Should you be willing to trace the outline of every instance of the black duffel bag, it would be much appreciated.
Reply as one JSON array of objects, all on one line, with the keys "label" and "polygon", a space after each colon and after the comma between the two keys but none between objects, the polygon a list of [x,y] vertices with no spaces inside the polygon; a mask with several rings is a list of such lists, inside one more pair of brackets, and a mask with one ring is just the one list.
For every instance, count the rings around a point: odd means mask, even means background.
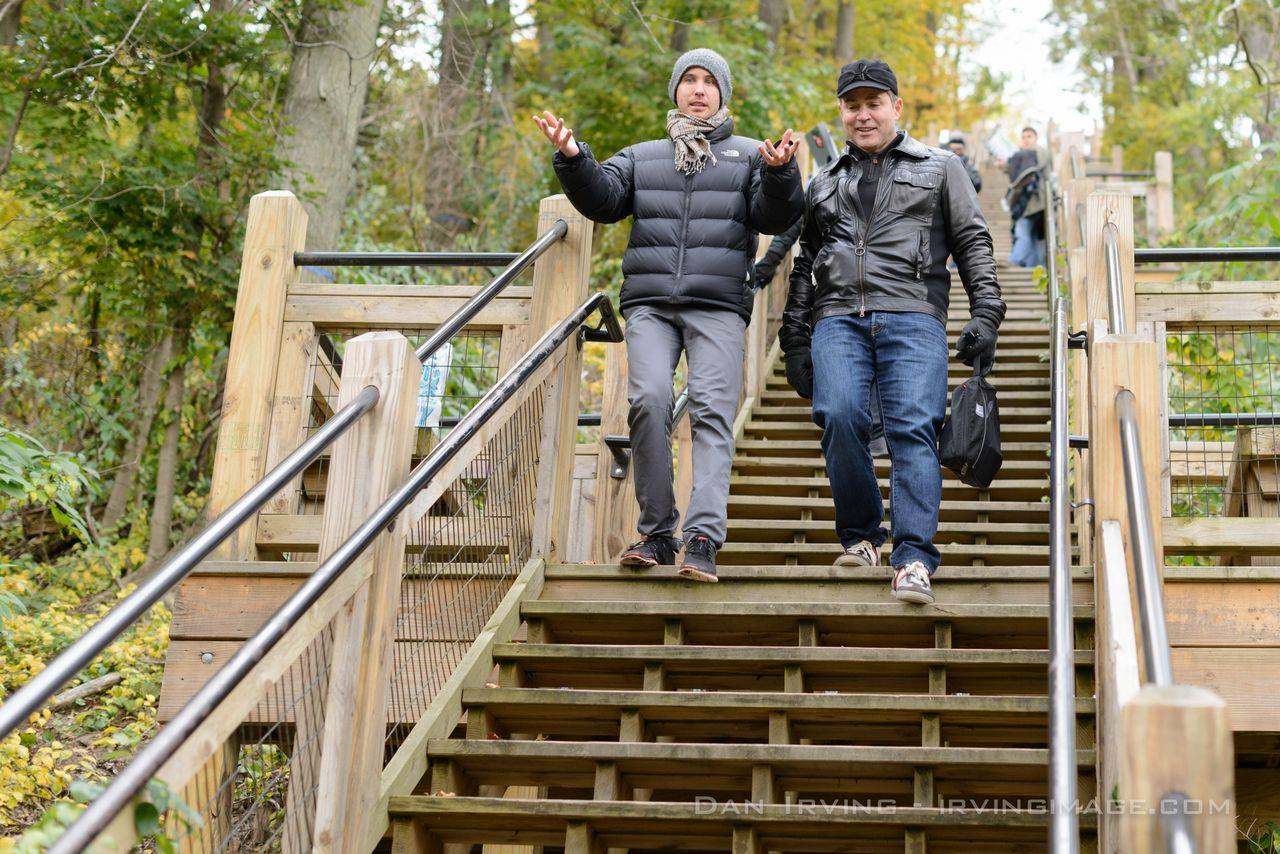
[{"label": "black duffel bag", "polygon": [[962,383],[952,394],[949,414],[942,428],[939,446],[939,453],[942,464],[950,470],[965,484],[979,488],[988,488],[1001,467],[1003,460],[1000,443],[1000,430],[998,406],[995,389],[980,373],[981,364],[975,360],[973,377]]}]

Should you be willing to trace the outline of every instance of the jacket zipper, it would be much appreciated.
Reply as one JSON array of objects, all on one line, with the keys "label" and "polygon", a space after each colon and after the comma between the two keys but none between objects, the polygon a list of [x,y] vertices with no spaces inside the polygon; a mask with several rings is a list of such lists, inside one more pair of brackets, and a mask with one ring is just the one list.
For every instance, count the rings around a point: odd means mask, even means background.
[{"label": "jacket zipper", "polygon": [[865,256],[866,248],[866,240],[869,239],[875,212],[882,200],[887,194],[886,180],[890,178],[889,169],[890,158],[888,152],[879,160],[872,158],[872,165],[880,166],[880,160],[885,161],[881,171],[871,209],[866,214],[866,221],[864,225],[864,233],[859,240],[854,252],[857,258],[858,282],[860,300],[859,317],[865,316],[866,304]]},{"label": "jacket zipper", "polygon": [[857,265],[860,301],[859,317],[865,316],[865,312],[866,302],[864,264],[865,266],[865,242],[864,238],[860,237],[855,248],[855,255],[857,259]]},{"label": "jacket zipper", "polygon": [[693,176],[688,173],[685,177],[685,184],[682,211],[682,219],[680,239],[678,247],[678,259],[674,296],[680,295],[685,257],[687,250],[687,239],[691,201],[691,195]]}]

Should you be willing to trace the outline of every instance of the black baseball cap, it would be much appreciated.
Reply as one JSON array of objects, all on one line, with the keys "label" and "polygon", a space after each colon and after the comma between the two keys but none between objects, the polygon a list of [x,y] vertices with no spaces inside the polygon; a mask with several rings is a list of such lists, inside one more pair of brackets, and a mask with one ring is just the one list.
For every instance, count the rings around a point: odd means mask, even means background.
[{"label": "black baseball cap", "polygon": [[839,74],[836,94],[838,98],[855,88],[871,88],[898,94],[898,83],[896,75],[890,66],[882,60],[868,60],[862,59],[849,63],[842,67]]}]

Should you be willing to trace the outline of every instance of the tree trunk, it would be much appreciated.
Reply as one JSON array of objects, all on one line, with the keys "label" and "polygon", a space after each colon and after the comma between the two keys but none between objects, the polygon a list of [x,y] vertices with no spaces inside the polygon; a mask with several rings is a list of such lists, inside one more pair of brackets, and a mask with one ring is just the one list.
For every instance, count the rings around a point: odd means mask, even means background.
[{"label": "tree trunk", "polygon": [[172,354],[173,337],[171,333],[166,335],[145,360],[137,398],[138,417],[132,428],[121,462],[116,471],[109,497],[100,522],[102,528],[109,528],[123,517],[131,496],[143,453],[148,442],[158,403],[162,376]]},{"label": "tree trunk", "polygon": [[837,21],[834,54],[836,61],[842,65],[855,59],[854,48],[855,16],[854,0],[839,0],[837,7]]},{"label": "tree trunk", "polygon": [[[148,562],[159,560],[168,551],[172,522],[179,444],[181,433],[181,409],[185,388],[185,363],[180,359],[168,376],[164,407],[170,418],[165,430],[158,457],[154,499],[149,527]],[[181,340],[184,336],[175,333],[175,338]]]},{"label": "tree trunk", "polygon": [[786,0],[759,0],[758,11],[758,17],[765,26],[767,39],[771,47],[776,47],[787,18],[788,12]]},{"label": "tree trunk", "polygon": [[336,248],[343,214],[352,183],[358,124],[363,110],[384,0],[335,4],[321,0],[305,0],[284,98],[284,119],[290,130],[280,138],[276,152],[286,163],[281,176],[282,186],[298,194],[308,214],[308,245],[323,249]]},{"label": "tree trunk", "polygon": [[672,22],[672,27],[670,37],[670,48],[673,54],[677,55],[681,55],[689,50],[689,35],[690,27],[688,22],[678,20]]},{"label": "tree trunk", "polygon": [[1258,83],[1259,93],[1257,111],[1251,115],[1260,143],[1267,144],[1280,139],[1280,9],[1272,8],[1267,2],[1246,2],[1237,5],[1234,13],[1238,43],[1244,52],[1247,65]]},{"label": "tree trunk", "polygon": [[23,0],[0,0],[0,47],[11,47],[15,45],[20,21]]},{"label": "tree trunk", "polygon": [[473,184],[467,177],[478,162],[472,153],[480,135],[476,130],[484,125],[481,109],[485,100],[482,69],[477,64],[483,46],[477,42],[476,33],[487,19],[485,0],[445,0],[440,40],[440,55],[435,108],[425,116],[428,143],[432,148],[430,169],[426,170],[424,198],[429,210],[429,239],[438,244],[450,242],[454,236],[469,226],[470,216],[462,194]]}]

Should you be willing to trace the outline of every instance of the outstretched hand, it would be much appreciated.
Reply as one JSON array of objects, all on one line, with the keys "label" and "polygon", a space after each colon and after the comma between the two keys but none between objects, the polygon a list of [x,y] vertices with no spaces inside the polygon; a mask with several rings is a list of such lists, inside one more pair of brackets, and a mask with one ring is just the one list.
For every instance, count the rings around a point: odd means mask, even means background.
[{"label": "outstretched hand", "polygon": [[558,149],[566,157],[576,157],[579,152],[579,147],[574,138],[572,129],[565,127],[565,120],[561,117],[557,117],[550,111],[544,111],[542,115],[533,115],[533,120],[544,134]]},{"label": "outstretched hand", "polygon": [[793,137],[793,130],[789,128],[784,132],[776,148],[768,138],[759,145],[759,150],[768,166],[783,166],[790,161],[799,144],[799,136]]}]

